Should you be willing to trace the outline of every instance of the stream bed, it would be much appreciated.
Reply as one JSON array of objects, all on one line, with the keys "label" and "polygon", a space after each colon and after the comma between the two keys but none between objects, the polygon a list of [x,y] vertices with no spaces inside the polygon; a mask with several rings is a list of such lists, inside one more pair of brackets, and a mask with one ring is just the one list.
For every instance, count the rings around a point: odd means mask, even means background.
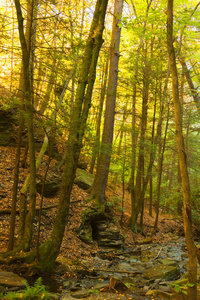
[{"label": "stream bed", "polygon": [[[140,245],[137,245],[134,249],[126,248],[123,253],[115,253],[114,251],[106,250],[96,251],[90,258],[81,260],[85,270],[88,271],[88,275],[78,276],[78,278],[67,279],[63,284],[63,290],[60,299],[66,300],[77,299],[100,299],[100,294],[103,299],[120,299],[127,295],[127,299],[168,299],[168,294],[173,292],[172,286],[173,282],[183,277],[187,270],[188,266],[188,261],[185,242],[185,238],[179,238],[176,240],[170,240],[164,244],[153,243]],[[162,295],[156,295],[152,290],[160,290]],[[117,298],[113,298],[114,294],[115,293]]]}]

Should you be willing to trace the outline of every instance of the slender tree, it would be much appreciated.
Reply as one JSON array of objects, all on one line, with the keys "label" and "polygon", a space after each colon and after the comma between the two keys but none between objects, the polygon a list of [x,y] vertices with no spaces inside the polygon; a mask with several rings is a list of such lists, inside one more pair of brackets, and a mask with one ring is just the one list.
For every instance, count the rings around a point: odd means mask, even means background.
[{"label": "slender tree", "polygon": [[183,191],[184,201],[184,207],[183,211],[184,223],[185,236],[188,254],[189,262],[188,283],[188,299],[197,300],[197,251],[196,246],[194,242],[192,230],[192,218],[191,213],[192,207],[190,187],[189,177],[188,173],[187,164],[187,160],[182,129],[182,125],[181,106],[179,96],[178,75],[177,71],[176,62],[175,52],[173,44],[173,0],[168,0],[167,13],[167,45],[169,56],[170,65],[172,77],[172,83],[174,106],[175,120],[176,134],[178,149],[178,156],[179,160]]},{"label": "slender tree", "polygon": [[114,123],[115,110],[116,98],[117,85],[118,73],[118,66],[120,54],[119,53],[120,40],[121,30],[120,26],[118,26],[120,21],[118,17],[122,15],[123,5],[123,0],[115,0],[113,21],[112,30],[111,44],[110,49],[110,62],[108,83],[106,104],[104,124],[103,132],[102,141],[99,158],[97,164],[97,169],[95,177],[91,191],[91,198],[96,199],[97,203],[102,205],[104,199],[108,176],[111,156],[113,135]]},{"label": "slender tree", "polygon": [[[33,114],[34,116],[33,96],[31,84],[30,63],[30,47],[30,43],[27,43],[24,32],[23,18],[22,14],[21,5],[19,0],[15,0],[16,12],[17,10],[18,27],[20,40],[22,53],[23,75],[23,94],[26,112],[26,120],[28,131],[29,152],[30,168],[30,198],[29,211],[27,215],[25,215],[26,199],[21,193],[21,199],[20,206],[22,214],[21,215],[21,225],[19,243],[21,248],[28,249],[32,235],[32,225],[35,212],[36,190],[36,177],[35,154],[34,133]],[[32,24],[33,11],[34,5],[34,1],[31,1],[30,11],[31,10],[30,16],[30,21]],[[31,29],[29,35],[29,42],[31,38]]]}]

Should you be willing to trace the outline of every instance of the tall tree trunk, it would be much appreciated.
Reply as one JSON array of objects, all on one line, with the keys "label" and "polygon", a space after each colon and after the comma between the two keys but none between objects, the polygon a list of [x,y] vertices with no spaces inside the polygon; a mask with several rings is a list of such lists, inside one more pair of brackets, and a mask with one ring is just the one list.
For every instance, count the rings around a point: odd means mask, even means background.
[{"label": "tall tree trunk", "polygon": [[[30,51],[31,31],[30,29],[29,36],[27,42],[24,33],[24,28],[21,7],[19,0],[15,0],[15,5],[17,13],[18,25],[19,34],[21,46],[22,53],[23,71],[23,92],[24,100],[26,111],[26,119],[28,131],[29,150],[30,170],[30,199],[29,212],[26,217],[25,227],[23,222],[23,234],[20,240],[20,247],[24,249],[28,249],[32,234],[32,225],[35,211],[36,189],[36,180],[35,157],[35,147],[34,143],[33,122],[33,110],[34,112],[33,103],[33,97],[31,83],[30,68],[29,70],[30,64]],[[29,8],[31,12],[27,14],[31,17],[29,21],[32,25],[33,10],[34,6],[34,1],[31,1]]]},{"label": "tall tree trunk", "polygon": [[109,76],[108,83],[106,104],[104,124],[102,140],[101,148],[100,153],[98,160],[97,166],[97,170],[91,191],[91,197],[96,199],[97,204],[103,204],[107,182],[109,170],[110,161],[111,157],[112,146],[114,123],[115,108],[118,74],[119,51],[121,30],[118,25],[120,21],[117,16],[121,16],[123,8],[123,0],[115,0],[114,14],[113,18],[112,33],[111,44],[110,61]]},{"label": "tall tree trunk", "polygon": [[[21,108],[22,112],[20,114],[17,143],[15,159],[14,179],[13,190],[12,204],[11,215],[11,219],[9,236],[8,251],[12,250],[14,245],[14,240],[15,222],[16,212],[17,196],[18,184],[19,170],[20,158],[21,148],[22,134],[24,127],[24,113],[25,109],[24,88],[24,77],[23,66],[22,64],[20,76],[18,93],[17,94],[21,101]],[[31,34],[32,20],[32,7],[31,3],[27,3],[27,21],[26,25],[25,38],[27,46],[28,51],[30,52],[31,44],[30,38]],[[24,225],[25,223],[25,215],[23,217],[23,222],[21,217],[20,219],[20,223],[22,221]],[[27,148],[28,150],[28,146],[27,144]]]},{"label": "tall tree trunk", "polygon": [[94,14],[89,35],[86,46],[80,73],[75,101],[73,111],[72,119],[69,131],[69,135],[66,147],[67,149],[60,194],[58,210],[53,229],[50,238],[43,244],[39,248],[39,265],[43,271],[48,271],[52,269],[59,252],[63,237],[65,228],[67,221],[70,202],[70,196],[75,176],[78,161],[82,144],[88,114],[91,103],[92,92],[96,74],[96,67],[100,49],[103,41],[102,39],[102,35],[104,27],[104,21],[108,0],[97,0]]},{"label": "tall tree trunk", "polygon": [[144,161],[145,141],[145,137],[147,122],[147,114],[148,110],[147,105],[148,101],[149,89],[149,68],[147,60],[147,48],[144,50],[145,54],[145,64],[143,70],[143,90],[142,107],[141,126],[140,124],[141,129],[139,145],[138,164],[137,170],[136,185],[135,189],[136,195],[136,201],[138,206],[138,202],[140,198],[141,202],[141,209],[142,207],[141,216],[141,220],[140,225],[142,226],[143,213],[144,205],[144,197],[142,200],[141,196],[141,192],[143,188],[144,182]]},{"label": "tall tree trunk", "polygon": [[12,198],[11,217],[10,225],[9,238],[8,246],[7,250],[9,251],[13,250],[14,244],[15,223],[16,214],[17,196],[18,187],[19,175],[19,173],[20,155],[21,149],[22,133],[24,126],[24,118],[21,113],[20,115],[20,119],[18,131],[17,145],[16,149],[15,160],[14,177],[13,192]]},{"label": "tall tree trunk", "polygon": [[96,135],[95,144],[93,150],[91,162],[90,169],[90,173],[93,174],[96,158],[98,157],[99,153],[100,135],[100,131],[102,115],[103,107],[106,91],[107,84],[108,66],[109,60],[107,57],[106,62],[105,68],[103,71],[103,76],[101,89],[100,98],[99,108],[98,113],[96,125]]},{"label": "tall tree trunk", "polygon": [[169,104],[168,106],[168,112],[166,124],[165,131],[165,133],[163,141],[163,146],[162,144],[161,137],[161,133],[160,131],[159,144],[159,160],[158,169],[157,186],[157,191],[156,208],[156,215],[154,229],[158,228],[157,227],[159,215],[160,200],[160,196],[161,182],[162,178],[163,164],[164,156],[166,141],[168,128],[169,118]]},{"label": "tall tree trunk", "polygon": [[[140,52],[142,47],[146,29],[148,13],[152,2],[152,0],[148,1],[147,3],[146,16],[143,27],[143,33],[140,39],[140,42],[137,51],[135,65],[135,69],[133,86],[132,117],[132,135],[131,133],[132,139],[132,152],[131,173],[130,185],[131,197],[131,213],[130,226],[133,231],[137,231],[136,224],[137,218],[136,205],[137,207],[136,188],[135,179],[136,159],[136,141],[137,139],[135,123],[136,125],[136,102],[137,86],[139,63],[139,58]],[[132,5],[136,16],[137,18],[137,14],[133,1],[131,0]]]},{"label": "tall tree trunk", "polygon": [[[153,122],[152,127],[151,144],[152,149],[153,147],[154,140],[155,124],[156,109],[157,103],[157,79],[156,81],[155,98],[154,107]],[[153,186],[152,169],[151,171],[149,183],[150,190],[149,195],[150,193],[149,198],[149,214],[152,218],[152,213],[153,197]],[[152,151],[151,150],[150,155],[152,155]]]},{"label": "tall tree trunk", "polygon": [[172,78],[173,97],[174,103],[176,134],[178,149],[178,154],[181,174],[183,190],[184,202],[184,207],[183,211],[184,223],[185,236],[188,254],[189,263],[188,278],[188,299],[197,300],[197,251],[196,246],[194,242],[192,230],[192,221],[191,210],[192,205],[191,198],[189,177],[188,175],[186,155],[183,134],[182,129],[182,125],[181,106],[179,98],[179,94],[178,77],[176,63],[175,53],[173,45],[173,0],[168,0],[167,13],[167,45],[169,56]]}]

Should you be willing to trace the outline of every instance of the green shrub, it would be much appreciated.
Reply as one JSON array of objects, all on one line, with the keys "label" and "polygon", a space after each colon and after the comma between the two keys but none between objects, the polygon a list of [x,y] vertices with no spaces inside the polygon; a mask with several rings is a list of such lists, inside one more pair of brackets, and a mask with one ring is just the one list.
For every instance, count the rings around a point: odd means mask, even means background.
[{"label": "green shrub", "polygon": [[47,292],[44,285],[42,285],[42,281],[41,277],[37,279],[34,285],[35,286],[29,286],[28,283],[25,283],[26,287],[24,290],[21,290],[17,292],[9,292],[3,295],[3,294],[4,293],[0,294],[0,299],[17,299],[36,300],[42,300],[40,299],[46,300],[51,299],[50,294],[48,291]]}]

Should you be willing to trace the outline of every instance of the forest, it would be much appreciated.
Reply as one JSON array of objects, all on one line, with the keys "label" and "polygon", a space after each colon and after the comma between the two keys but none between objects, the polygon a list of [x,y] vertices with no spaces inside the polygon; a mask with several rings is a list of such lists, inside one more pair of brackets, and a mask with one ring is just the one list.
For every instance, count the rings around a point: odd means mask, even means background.
[{"label": "forest", "polygon": [[0,174],[1,178],[0,187],[0,299],[114,299],[200,299],[200,270],[198,264],[200,260],[200,150],[198,146],[199,133],[200,95],[199,55],[200,57],[200,3],[196,0],[126,0],[0,0]]}]

